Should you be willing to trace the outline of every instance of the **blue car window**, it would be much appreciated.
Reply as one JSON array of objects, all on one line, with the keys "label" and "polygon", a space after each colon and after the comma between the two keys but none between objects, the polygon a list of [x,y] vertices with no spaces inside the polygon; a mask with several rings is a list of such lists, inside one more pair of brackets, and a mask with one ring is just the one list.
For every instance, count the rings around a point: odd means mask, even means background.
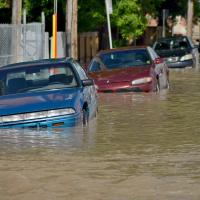
[{"label": "blue car window", "polygon": [[49,64],[51,65],[39,65],[28,67],[21,67],[12,69],[8,69],[3,71],[0,76],[1,81],[0,82],[0,89],[1,95],[6,94],[11,94],[27,92],[31,91],[44,90],[58,89],[70,87],[76,87],[78,86],[76,78],[74,73],[70,66],[66,65],[67,64],[59,65],[61,64],[57,65]]}]

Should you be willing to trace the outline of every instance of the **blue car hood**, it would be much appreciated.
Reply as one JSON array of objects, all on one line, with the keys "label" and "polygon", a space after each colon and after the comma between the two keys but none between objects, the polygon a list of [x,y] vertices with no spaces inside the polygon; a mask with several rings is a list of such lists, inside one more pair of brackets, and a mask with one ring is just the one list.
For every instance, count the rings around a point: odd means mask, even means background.
[{"label": "blue car hood", "polygon": [[22,113],[39,111],[44,110],[56,109],[69,107],[71,108],[75,108],[75,104],[77,104],[77,99],[81,94],[81,89],[74,88],[72,89],[53,90],[49,91],[43,91],[24,93],[11,95],[1,96],[0,99],[0,116],[3,115],[15,114]]}]

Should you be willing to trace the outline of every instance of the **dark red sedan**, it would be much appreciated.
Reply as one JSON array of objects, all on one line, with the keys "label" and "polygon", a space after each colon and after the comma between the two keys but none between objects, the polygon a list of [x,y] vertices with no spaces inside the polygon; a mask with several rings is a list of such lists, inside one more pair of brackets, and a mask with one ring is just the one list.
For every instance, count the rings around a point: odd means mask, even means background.
[{"label": "dark red sedan", "polygon": [[99,92],[145,92],[158,91],[169,87],[169,71],[167,66],[163,59],[159,57],[156,53],[151,47],[147,46],[141,47],[131,47],[119,48],[107,50],[100,51],[92,60],[89,65],[87,70],[89,77],[93,79],[96,85]]}]

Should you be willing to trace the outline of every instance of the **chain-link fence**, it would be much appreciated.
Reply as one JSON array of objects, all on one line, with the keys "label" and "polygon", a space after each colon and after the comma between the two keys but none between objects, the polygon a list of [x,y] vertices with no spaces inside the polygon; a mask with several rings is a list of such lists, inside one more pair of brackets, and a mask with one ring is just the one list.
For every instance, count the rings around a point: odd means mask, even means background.
[{"label": "chain-link fence", "polygon": [[45,46],[45,28],[44,24],[40,23],[30,23],[32,24],[20,25],[0,24],[0,66],[13,63],[25,61],[35,60],[44,58]]}]

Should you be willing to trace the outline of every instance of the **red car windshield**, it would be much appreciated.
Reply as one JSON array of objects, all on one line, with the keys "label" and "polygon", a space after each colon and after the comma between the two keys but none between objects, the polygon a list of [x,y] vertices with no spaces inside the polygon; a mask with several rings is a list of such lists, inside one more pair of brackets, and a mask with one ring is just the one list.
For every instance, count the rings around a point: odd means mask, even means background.
[{"label": "red car windshield", "polygon": [[126,67],[143,66],[151,64],[151,59],[149,54],[147,50],[145,49],[135,49],[133,50],[127,50],[115,51],[101,54],[100,57],[105,66],[109,69],[122,68]]}]

